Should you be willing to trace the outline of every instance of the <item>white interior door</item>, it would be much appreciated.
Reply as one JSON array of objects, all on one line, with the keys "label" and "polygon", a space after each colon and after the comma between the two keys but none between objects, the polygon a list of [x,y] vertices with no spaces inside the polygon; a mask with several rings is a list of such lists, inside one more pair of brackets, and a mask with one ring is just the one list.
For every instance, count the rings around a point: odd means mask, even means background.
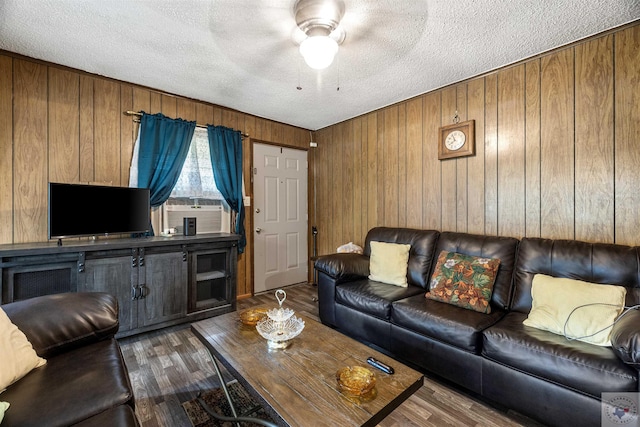
[{"label": "white interior door", "polygon": [[307,196],[307,151],[256,143],[253,145],[254,183],[254,202],[253,206],[254,224],[254,292],[258,293],[288,285],[307,281],[308,267],[307,238],[308,217]]}]

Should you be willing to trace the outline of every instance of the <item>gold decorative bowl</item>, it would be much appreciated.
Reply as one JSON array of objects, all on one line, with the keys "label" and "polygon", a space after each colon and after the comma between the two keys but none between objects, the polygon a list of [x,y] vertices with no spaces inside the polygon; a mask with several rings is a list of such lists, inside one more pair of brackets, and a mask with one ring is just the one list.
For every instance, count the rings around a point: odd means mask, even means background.
[{"label": "gold decorative bowl", "polygon": [[256,326],[256,324],[267,316],[267,308],[254,308],[252,309],[248,309],[240,312],[240,319],[243,324],[249,326]]},{"label": "gold decorative bowl", "polygon": [[371,392],[375,386],[376,380],[374,373],[370,370],[364,367],[358,366],[352,366],[343,368],[337,371],[336,376],[339,390],[346,394],[354,396],[364,396]]}]

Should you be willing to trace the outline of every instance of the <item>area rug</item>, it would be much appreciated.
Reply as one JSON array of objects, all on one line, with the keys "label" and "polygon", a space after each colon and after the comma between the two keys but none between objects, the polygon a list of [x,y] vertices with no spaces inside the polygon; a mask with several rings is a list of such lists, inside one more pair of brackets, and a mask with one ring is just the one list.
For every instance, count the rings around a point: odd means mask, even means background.
[{"label": "area rug", "polygon": [[[266,412],[250,395],[238,382],[232,382],[227,387],[231,396],[238,415],[243,414],[255,408],[259,408],[254,412],[243,416],[247,416],[267,420],[273,422]],[[234,423],[221,421],[209,416],[196,398],[189,401],[181,403],[193,427],[233,427]],[[212,390],[202,393],[202,398],[209,407],[214,412],[228,417],[233,416],[222,387]],[[243,423],[242,426],[259,426],[258,424],[250,423]]]}]

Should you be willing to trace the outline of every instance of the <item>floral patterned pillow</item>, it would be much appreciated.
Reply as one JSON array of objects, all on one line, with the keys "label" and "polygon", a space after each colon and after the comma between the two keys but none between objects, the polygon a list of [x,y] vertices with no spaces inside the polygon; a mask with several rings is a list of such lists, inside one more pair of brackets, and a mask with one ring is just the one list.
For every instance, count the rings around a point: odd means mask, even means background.
[{"label": "floral patterned pillow", "polygon": [[426,298],[451,304],[464,308],[484,313],[490,313],[491,308],[489,304],[491,297],[500,262],[500,259],[494,259],[471,256],[453,252],[442,251],[439,255],[435,269],[431,279],[430,291],[425,294]]}]

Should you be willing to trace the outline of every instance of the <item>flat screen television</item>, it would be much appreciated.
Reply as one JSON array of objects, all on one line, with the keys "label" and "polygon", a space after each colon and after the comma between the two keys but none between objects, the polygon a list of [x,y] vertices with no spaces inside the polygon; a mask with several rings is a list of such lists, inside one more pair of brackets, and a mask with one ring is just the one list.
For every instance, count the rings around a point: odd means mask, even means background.
[{"label": "flat screen television", "polygon": [[102,236],[123,233],[144,233],[150,230],[150,189],[91,185],[58,183],[50,182],[48,190],[48,229],[49,239],[58,239],[70,237],[89,236]]}]

